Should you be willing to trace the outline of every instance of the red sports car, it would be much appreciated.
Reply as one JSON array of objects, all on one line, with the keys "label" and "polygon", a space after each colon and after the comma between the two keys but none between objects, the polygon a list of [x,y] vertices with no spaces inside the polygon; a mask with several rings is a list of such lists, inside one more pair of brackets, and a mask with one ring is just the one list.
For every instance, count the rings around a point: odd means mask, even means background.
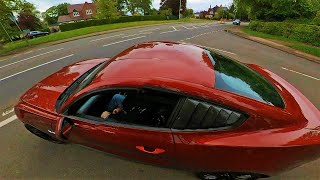
[{"label": "red sports car", "polygon": [[47,140],[58,143],[71,143],[80,144],[124,157],[162,166],[180,168],[196,172],[204,179],[255,179],[274,175],[301,165],[320,157],[320,112],[306,97],[290,84],[275,74],[257,65],[243,64],[204,48],[192,45],[167,42],[148,42],[131,47],[111,59],[96,59],[79,62],[64,68],[43,80],[26,92],[15,107],[15,113],[29,131]]}]

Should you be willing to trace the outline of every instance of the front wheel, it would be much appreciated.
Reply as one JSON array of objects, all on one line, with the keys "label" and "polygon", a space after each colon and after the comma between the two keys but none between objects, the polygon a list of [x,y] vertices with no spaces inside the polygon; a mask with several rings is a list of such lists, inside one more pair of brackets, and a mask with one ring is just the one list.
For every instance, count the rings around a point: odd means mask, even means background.
[{"label": "front wheel", "polygon": [[221,172],[222,173],[217,172],[213,173],[207,172],[200,172],[202,173],[197,173],[197,175],[200,179],[205,180],[256,180],[260,178],[265,178],[268,176],[255,174],[247,173],[239,173]]}]

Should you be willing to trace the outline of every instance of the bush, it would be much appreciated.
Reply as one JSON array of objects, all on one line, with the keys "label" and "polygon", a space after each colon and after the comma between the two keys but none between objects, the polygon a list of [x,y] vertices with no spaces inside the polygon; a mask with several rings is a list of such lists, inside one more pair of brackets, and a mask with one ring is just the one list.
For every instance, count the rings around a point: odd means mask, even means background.
[{"label": "bush", "polygon": [[315,46],[320,46],[320,26],[314,25],[297,24],[281,22],[267,22],[253,21],[249,24],[249,28],[252,30],[278,36],[282,36],[290,39],[302,42],[311,44]]},{"label": "bush", "polygon": [[42,28],[44,29],[39,29],[39,31],[45,32],[49,32],[50,33],[51,32],[49,28]]},{"label": "bush", "polygon": [[167,18],[167,17],[162,15],[159,15],[155,16],[123,16],[116,18],[109,19],[93,20],[84,21],[73,23],[66,24],[60,25],[60,30],[63,32],[87,27],[103,25],[107,24],[120,23],[130,22],[141,21],[160,20],[166,20],[171,18],[172,17]]}]

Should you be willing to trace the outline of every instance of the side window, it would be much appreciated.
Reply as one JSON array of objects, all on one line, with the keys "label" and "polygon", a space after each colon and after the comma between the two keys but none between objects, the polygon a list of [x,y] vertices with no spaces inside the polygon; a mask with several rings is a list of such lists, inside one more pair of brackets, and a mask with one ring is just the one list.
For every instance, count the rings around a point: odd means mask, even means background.
[{"label": "side window", "polygon": [[[168,128],[168,121],[171,115],[179,100],[179,96],[168,93],[160,92],[152,90],[124,90],[114,91],[112,90],[93,94],[78,101],[74,104],[68,109],[67,115],[75,116],[92,120],[106,122],[112,122],[124,124],[137,125],[151,127]],[[102,118],[101,116],[104,112],[108,112],[109,114],[107,118]]]},{"label": "side window", "polygon": [[233,111],[214,105],[208,103],[190,99],[186,99],[180,110],[180,111],[173,124],[172,129],[180,129],[182,130],[187,129],[191,129],[193,130],[198,129],[209,129],[226,128],[230,128],[242,124],[246,118],[246,116],[238,112]]}]

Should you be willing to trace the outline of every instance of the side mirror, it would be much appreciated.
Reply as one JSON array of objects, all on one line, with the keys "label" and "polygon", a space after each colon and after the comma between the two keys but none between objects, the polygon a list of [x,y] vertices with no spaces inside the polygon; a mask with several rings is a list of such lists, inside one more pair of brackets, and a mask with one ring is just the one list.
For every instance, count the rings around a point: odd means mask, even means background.
[{"label": "side mirror", "polygon": [[69,133],[73,127],[74,125],[75,124],[71,121],[72,120],[65,117],[64,117],[62,118],[57,121],[55,133],[57,139],[61,141],[66,141]]}]

